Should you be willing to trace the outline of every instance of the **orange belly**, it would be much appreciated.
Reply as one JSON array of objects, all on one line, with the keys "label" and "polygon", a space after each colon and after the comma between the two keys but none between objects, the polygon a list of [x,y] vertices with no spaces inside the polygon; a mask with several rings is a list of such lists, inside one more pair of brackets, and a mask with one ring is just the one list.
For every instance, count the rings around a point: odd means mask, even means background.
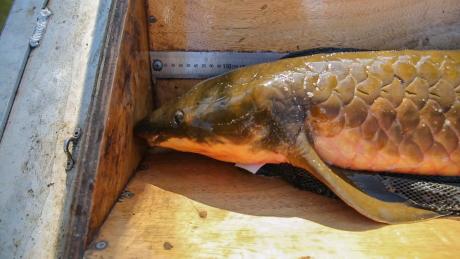
[{"label": "orange belly", "polygon": [[171,138],[166,141],[161,143],[160,146],[177,150],[197,153],[214,158],[215,159],[227,162],[246,164],[282,163],[287,161],[285,156],[281,154],[266,150],[256,148],[249,144],[234,144],[223,139],[217,143],[201,143],[185,138]]},{"label": "orange belly", "polygon": [[325,162],[339,167],[357,170],[365,170],[381,172],[393,172],[428,175],[442,175],[451,176],[460,175],[460,151],[449,153],[441,146],[437,145],[432,145],[425,153],[415,152],[411,152],[411,148],[410,144],[404,143],[396,144],[390,140],[381,143],[377,138],[370,141],[363,139],[359,127],[352,129],[346,129],[342,131],[337,135],[330,137],[321,136],[315,137],[314,142],[315,149]]}]

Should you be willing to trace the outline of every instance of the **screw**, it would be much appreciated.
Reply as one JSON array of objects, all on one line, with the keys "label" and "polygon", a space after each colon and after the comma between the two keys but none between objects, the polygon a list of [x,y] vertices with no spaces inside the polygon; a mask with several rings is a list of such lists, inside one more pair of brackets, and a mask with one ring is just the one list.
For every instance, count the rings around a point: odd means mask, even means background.
[{"label": "screw", "polygon": [[149,16],[148,18],[148,22],[151,23],[155,23],[157,21],[156,17],[152,16]]},{"label": "screw", "polygon": [[126,199],[132,198],[134,195],[135,194],[127,190],[124,190],[120,195],[118,199],[118,202],[120,202]]},{"label": "screw", "polygon": [[161,71],[163,67],[163,63],[159,60],[157,59],[153,61],[153,70],[156,71]]},{"label": "screw", "polygon": [[95,246],[96,250],[101,250],[105,249],[108,245],[107,241],[100,241],[96,243]]}]

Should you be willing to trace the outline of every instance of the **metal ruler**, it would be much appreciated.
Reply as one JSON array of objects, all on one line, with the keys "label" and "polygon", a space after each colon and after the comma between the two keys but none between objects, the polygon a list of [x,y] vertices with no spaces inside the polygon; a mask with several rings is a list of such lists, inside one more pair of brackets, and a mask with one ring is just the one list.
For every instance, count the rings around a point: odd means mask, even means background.
[{"label": "metal ruler", "polygon": [[157,78],[196,79],[207,78],[222,74],[231,70],[249,65],[268,62],[277,60],[286,55],[288,53],[268,52],[209,52],[163,51],[154,51],[150,52],[152,75]]}]

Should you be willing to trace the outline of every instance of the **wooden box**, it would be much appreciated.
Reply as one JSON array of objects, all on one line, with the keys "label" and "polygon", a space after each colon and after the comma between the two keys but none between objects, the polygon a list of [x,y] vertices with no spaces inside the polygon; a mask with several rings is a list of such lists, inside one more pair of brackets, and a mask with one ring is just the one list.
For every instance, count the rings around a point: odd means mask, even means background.
[{"label": "wooden box", "polygon": [[349,47],[367,49],[449,49],[458,48],[460,41],[460,6],[456,0],[322,1],[305,0],[269,1],[221,1],[115,0],[112,5],[97,85],[89,109],[89,116],[77,157],[76,174],[67,231],[63,241],[64,258],[84,256],[88,258],[244,258],[379,257],[439,257],[458,256],[460,251],[460,221],[454,218],[433,220],[409,224],[387,225],[374,222],[360,215],[340,201],[301,191],[278,179],[255,176],[241,171],[229,164],[196,155],[173,152],[157,154],[148,151],[142,141],[133,136],[133,126],[154,108],[184,92],[198,81],[192,80],[155,80],[151,78],[149,50],[276,51],[291,51],[322,47]]}]

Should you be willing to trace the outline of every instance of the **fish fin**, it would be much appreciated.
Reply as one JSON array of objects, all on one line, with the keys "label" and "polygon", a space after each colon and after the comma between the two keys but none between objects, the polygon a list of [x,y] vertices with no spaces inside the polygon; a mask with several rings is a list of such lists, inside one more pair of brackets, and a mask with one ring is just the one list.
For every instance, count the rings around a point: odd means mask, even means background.
[{"label": "fish fin", "polygon": [[281,59],[291,58],[298,57],[309,56],[317,54],[324,54],[342,52],[356,52],[365,51],[369,51],[371,50],[352,48],[341,48],[327,47],[324,47],[320,48],[316,48],[292,52],[282,57]]},{"label": "fish fin", "polygon": [[391,224],[419,221],[431,218],[441,217],[443,215],[430,210],[419,208],[415,206],[402,197],[390,192],[383,188],[382,184],[376,177],[371,175],[366,178],[356,176],[352,177],[342,170],[325,164],[317,154],[308,140],[305,134],[299,134],[296,140],[295,147],[288,156],[289,162],[295,166],[303,168],[311,173],[330,188],[343,201],[363,215],[376,221]]}]

